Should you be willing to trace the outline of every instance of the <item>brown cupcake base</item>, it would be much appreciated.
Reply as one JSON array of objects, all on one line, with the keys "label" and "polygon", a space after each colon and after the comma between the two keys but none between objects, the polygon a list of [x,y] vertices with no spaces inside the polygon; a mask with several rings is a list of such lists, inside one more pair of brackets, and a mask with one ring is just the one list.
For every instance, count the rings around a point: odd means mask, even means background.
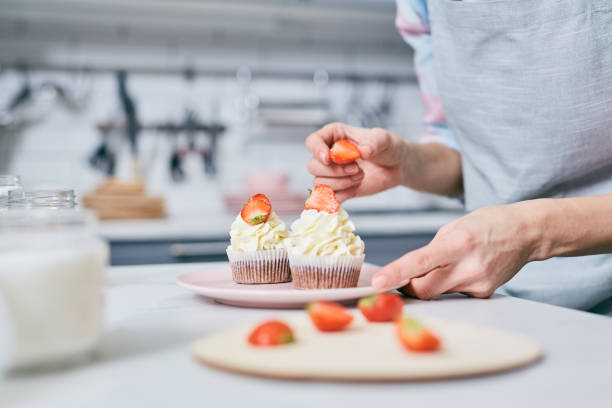
[{"label": "brown cupcake base", "polygon": [[291,282],[291,276],[289,262],[285,248],[270,250],[262,250],[247,252],[235,252],[228,246],[227,253],[232,273],[232,278],[236,283],[245,284],[261,284]]},{"label": "brown cupcake base", "polygon": [[358,283],[361,267],[339,268],[304,265],[293,265],[291,271],[295,289],[318,289],[347,288],[356,287]]},{"label": "brown cupcake base", "polygon": [[232,277],[235,282],[243,284],[256,284],[277,283],[290,282],[292,279],[290,271],[288,259],[278,259],[270,261],[247,261],[231,262]]}]

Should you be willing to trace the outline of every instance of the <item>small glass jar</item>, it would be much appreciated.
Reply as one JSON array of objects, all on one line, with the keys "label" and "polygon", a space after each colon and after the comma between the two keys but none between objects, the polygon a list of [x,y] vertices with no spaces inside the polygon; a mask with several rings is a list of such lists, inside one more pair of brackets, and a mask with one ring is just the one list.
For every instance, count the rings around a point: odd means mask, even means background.
[{"label": "small glass jar", "polygon": [[13,190],[8,193],[8,206],[10,209],[21,208],[31,209],[32,208],[44,208],[48,209],[73,208],[76,206],[76,196],[74,190]]},{"label": "small glass jar", "polygon": [[0,174],[0,211],[8,207],[8,196],[10,191],[19,191],[23,189],[21,184],[20,177],[15,175],[4,175]]},{"label": "small glass jar", "polygon": [[59,209],[52,211],[41,209],[15,209],[0,213],[0,299],[4,305],[10,326],[7,330],[12,347],[10,367],[17,370],[56,367],[79,362],[91,355],[99,340],[103,325],[103,295],[105,270],[108,262],[109,249],[107,244],[95,235],[96,218],[91,212],[69,209]]}]

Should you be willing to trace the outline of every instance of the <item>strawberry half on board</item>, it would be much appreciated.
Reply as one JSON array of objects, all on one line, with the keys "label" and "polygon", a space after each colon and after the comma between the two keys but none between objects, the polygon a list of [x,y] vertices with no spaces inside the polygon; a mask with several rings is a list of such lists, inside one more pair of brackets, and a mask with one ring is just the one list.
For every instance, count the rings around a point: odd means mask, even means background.
[{"label": "strawberry half on board", "polygon": [[398,319],[397,324],[397,334],[400,341],[406,349],[417,352],[430,352],[437,351],[440,347],[440,341],[438,337],[424,327],[422,323],[419,320],[409,317]]},{"label": "strawberry half on board", "polygon": [[367,320],[371,322],[388,322],[397,320],[402,315],[403,305],[404,304],[400,296],[390,293],[383,293],[359,299],[358,308]]},{"label": "strawberry half on board", "polygon": [[330,214],[337,212],[340,208],[340,203],[337,199],[333,190],[330,186],[321,184],[314,187],[305,203],[305,209],[307,210],[314,209],[320,212],[326,212]]},{"label": "strawberry half on board", "polygon": [[345,307],[338,303],[327,301],[317,301],[308,305],[306,309],[314,325],[319,331],[326,332],[340,331],[345,329],[353,320],[353,316],[348,311]]},{"label": "strawberry half on board", "polygon": [[331,161],[337,164],[346,164],[354,161],[360,158],[361,156],[360,152],[357,147],[351,142],[345,139],[343,139],[335,142],[330,150],[330,157]]},{"label": "strawberry half on board", "polygon": [[251,225],[255,225],[266,222],[271,212],[272,207],[270,202],[267,197],[263,194],[256,194],[250,198],[244,206],[241,212],[241,217],[247,224]]},{"label": "strawberry half on board", "polygon": [[254,346],[276,346],[293,343],[295,341],[293,332],[289,326],[281,321],[273,320],[268,320],[256,326],[248,336],[248,343]]}]

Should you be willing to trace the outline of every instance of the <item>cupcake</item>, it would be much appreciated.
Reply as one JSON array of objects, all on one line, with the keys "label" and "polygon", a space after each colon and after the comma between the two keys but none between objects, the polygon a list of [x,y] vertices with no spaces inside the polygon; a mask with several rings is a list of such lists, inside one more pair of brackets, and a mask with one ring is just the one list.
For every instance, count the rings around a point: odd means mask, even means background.
[{"label": "cupcake", "polygon": [[299,219],[292,224],[290,238],[286,240],[286,244],[294,287],[298,289],[333,288],[345,288],[357,286],[362,265],[365,257],[364,252],[364,244],[360,237],[354,234],[355,227],[348,217],[348,213],[342,209],[332,189],[326,185],[318,185],[314,189],[307,201]]},{"label": "cupcake", "polygon": [[230,244],[226,250],[232,271],[232,277],[235,282],[245,284],[278,283],[291,281],[291,277],[287,255],[283,241],[288,237],[289,233],[284,223],[272,210],[270,202],[264,194],[257,194],[250,198],[240,213],[232,223],[230,233]]}]

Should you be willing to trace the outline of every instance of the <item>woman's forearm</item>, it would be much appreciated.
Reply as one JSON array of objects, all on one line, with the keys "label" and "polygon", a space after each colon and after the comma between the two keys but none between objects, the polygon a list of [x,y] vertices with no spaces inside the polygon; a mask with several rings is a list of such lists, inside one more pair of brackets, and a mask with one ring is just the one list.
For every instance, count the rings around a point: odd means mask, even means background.
[{"label": "woman's forearm", "polygon": [[410,142],[405,142],[405,158],[402,163],[401,180],[400,184],[415,190],[449,196],[458,195],[463,192],[461,157],[458,152],[440,143],[434,143],[418,144]]},{"label": "woman's forearm", "polygon": [[523,208],[523,212],[526,216],[526,227],[538,231],[533,247],[531,260],[542,260],[557,256],[575,256],[606,253],[612,253],[612,194],[607,195],[557,199],[539,199],[512,204]]}]

